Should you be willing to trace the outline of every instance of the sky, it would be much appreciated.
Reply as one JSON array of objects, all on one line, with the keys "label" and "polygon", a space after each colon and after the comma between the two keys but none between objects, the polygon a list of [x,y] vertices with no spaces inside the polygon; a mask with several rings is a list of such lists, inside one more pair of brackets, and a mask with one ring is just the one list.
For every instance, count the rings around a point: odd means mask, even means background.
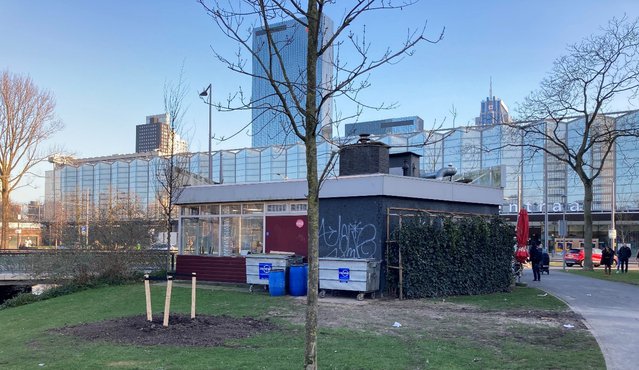
[{"label": "sky", "polygon": [[[50,91],[56,98],[56,115],[65,128],[44,144],[43,149],[59,147],[79,158],[135,153],[135,126],[144,123],[147,115],[163,113],[164,84],[177,81],[182,69],[188,92],[183,102],[187,110],[182,123],[192,151],[207,151],[208,109],[197,94],[212,83],[214,102],[223,101],[240,88],[250,93],[250,80],[229,70],[215,58],[212,49],[231,58],[239,48],[221,34],[212,20],[195,0],[118,0],[100,1],[0,0],[0,69],[31,77],[38,87]],[[361,35],[364,29],[373,54],[388,48],[397,49],[410,29],[425,27],[426,36],[435,39],[445,28],[443,40],[436,44],[422,43],[415,48],[413,55],[374,71],[369,76],[370,87],[360,96],[368,104],[397,103],[397,108],[389,111],[366,110],[359,116],[360,121],[419,115],[425,122],[425,128],[472,124],[480,109],[480,102],[488,96],[491,78],[493,95],[503,100],[512,112],[549,72],[555,59],[566,53],[566,46],[598,32],[613,17],[639,17],[639,0],[497,0],[487,1],[465,0],[422,0],[416,5],[400,10],[366,14],[353,24],[352,31]],[[216,137],[228,137],[250,121],[250,112],[212,112],[212,131]],[[11,196],[14,201],[42,200],[44,195],[43,175],[52,165],[44,164],[34,169],[34,175]],[[250,134],[244,131],[231,140],[213,142],[213,150],[250,147]],[[343,14],[342,0],[326,12],[336,23]],[[352,114],[352,105],[338,99],[334,104],[341,116]],[[618,110],[638,108],[625,101],[611,108]]]}]

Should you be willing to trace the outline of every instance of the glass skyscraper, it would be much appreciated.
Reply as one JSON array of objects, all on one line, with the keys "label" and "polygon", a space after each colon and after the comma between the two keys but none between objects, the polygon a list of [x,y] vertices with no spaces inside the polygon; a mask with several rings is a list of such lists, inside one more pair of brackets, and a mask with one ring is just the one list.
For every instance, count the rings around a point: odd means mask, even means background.
[{"label": "glass skyscraper", "polygon": [[[290,121],[284,112],[280,99],[271,83],[275,83],[283,94],[300,131],[304,133],[304,121],[303,112],[295,108],[294,99],[304,108],[306,99],[306,57],[308,41],[306,28],[294,20],[269,25],[270,33],[284,66],[280,66],[274,49],[268,45],[266,28],[262,27],[254,29],[252,48],[254,55],[252,63],[252,147],[265,147],[273,145],[288,145],[300,141],[292,130]],[[317,64],[317,100],[318,106],[324,93],[332,89],[333,77],[333,50],[331,45],[325,52]],[[328,98],[321,106],[318,119],[318,128],[326,138],[332,137],[332,98]],[[333,21],[327,17],[322,18],[320,32],[320,45],[333,36]],[[290,91],[295,90],[295,97]]]}]

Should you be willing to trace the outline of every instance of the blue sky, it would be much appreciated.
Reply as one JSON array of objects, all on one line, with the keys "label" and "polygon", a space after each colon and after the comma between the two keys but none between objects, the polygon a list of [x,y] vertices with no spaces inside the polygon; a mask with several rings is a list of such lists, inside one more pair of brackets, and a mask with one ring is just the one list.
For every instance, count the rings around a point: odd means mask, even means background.
[{"label": "blue sky", "polygon": [[[0,6],[0,68],[31,76],[39,87],[50,90],[57,99],[57,114],[66,127],[47,144],[61,146],[78,157],[91,157],[135,152],[135,126],[144,122],[145,116],[163,112],[163,87],[166,81],[176,80],[182,64],[190,93],[184,102],[188,109],[184,122],[192,150],[207,150],[208,109],[197,97],[197,92],[212,83],[216,102],[241,87],[250,92],[250,80],[230,72],[214,58],[211,47],[231,57],[237,48],[221,35],[212,21],[195,0],[135,0],[86,1],[2,0]],[[440,1],[424,1],[403,11],[372,13],[360,19],[352,30],[359,33],[364,25],[374,50],[397,46],[409,28],[421,27],[427,22],[426,34],[435,38],[446,26],[444,38],[438,45],[420,44],[411,57],[373,72],[369,79],[372,85],[361,97],[368,103],[397,102],[400,107],[391,111],[366,111],[359,120],[368,120],[417,115],[424,119],[426,128],[446,118],[446,126],[452,125],[451,106],[457,110],[456,126],[472,122],[479,112],[480,101],[488,95],[490,77],[493,81],[493,95],[503,99],[512,111],[552,67],[553,60],[565,53],[565,46],[596,32],[612,17],[639,17],[639,1],[633,0]],[[250,120],[249,112],[223,113],[213,111],[213,131],[216,136],[228,136]],[[34,184],[14,193],[14,201],[37,200],[45,194],[41,181],[34,177]],[[213,144],[213,150],[250,147],[250,137],[244,132],[232,140]],[[346,115],[350,106],[337,100],[336,105]],[[623,100],[615,109],[638,108]],[[341,10],[328,12],[335,21],[340,18]],[[35,171],[40,175],[51,166],[45,165]]]}]

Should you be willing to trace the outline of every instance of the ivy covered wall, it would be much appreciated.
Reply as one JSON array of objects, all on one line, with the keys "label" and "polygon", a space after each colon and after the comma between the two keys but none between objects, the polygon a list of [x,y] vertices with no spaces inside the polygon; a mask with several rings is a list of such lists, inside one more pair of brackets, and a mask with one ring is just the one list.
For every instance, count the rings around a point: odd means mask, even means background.
[{"label": "ivy covered wall", "polygon": [[[513,249],[514,228],[497,217],[426,215],[420,215],[403,219],[401,228],[397,228],[392,237],[396,242],[389,244],[387,263],[392,266],[398,266],[398,257],[401,250],[403,273],[403,293],[405,298],[416,298],[458,295],[472,295],[508,291],[512,283],[512,274],[511,265]],[[399,270],[392,270],[387,279],[389,290],[394,292],[398,291],[399,277]]]}]

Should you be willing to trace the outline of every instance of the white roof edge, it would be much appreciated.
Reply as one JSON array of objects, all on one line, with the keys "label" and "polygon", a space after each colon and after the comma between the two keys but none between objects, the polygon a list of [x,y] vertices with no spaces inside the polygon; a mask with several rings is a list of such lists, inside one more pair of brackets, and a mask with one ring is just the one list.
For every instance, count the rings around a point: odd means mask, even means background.
[{"label": "white roof edge", "polygon": [[[345,176],[327,179],[320,189],[320,198],[333,198],[379,196],[397,197],[419,199],[461,202],[478,204],[501,205],[503,198],[503,189],[454,182],[383,174],[368,174],[364,175]],[[175,204],[219,203],[232,202],[299,200],[304,200],[307,196],[307,183],[305,178],[272,182],[188,186],[184,189]]]}]

